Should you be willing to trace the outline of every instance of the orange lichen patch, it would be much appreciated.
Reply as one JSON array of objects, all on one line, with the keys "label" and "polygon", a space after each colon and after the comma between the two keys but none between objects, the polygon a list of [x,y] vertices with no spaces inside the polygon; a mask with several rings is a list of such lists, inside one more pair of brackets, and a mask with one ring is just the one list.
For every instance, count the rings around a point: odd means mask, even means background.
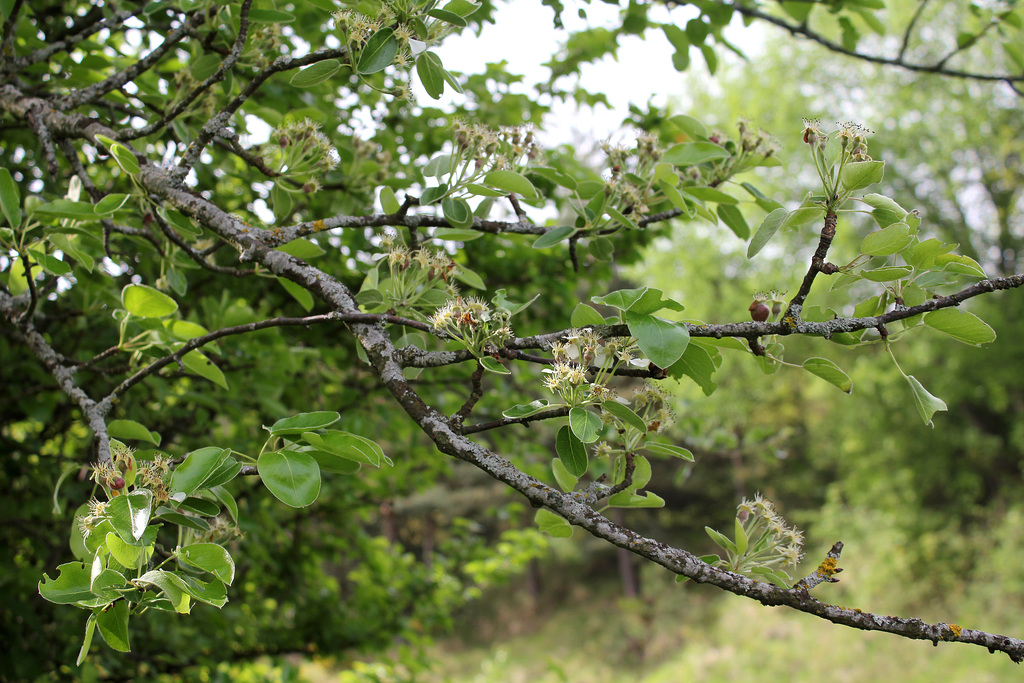
[{"label": "orange lichen patch", "polygon": [[962,627],[956,624],[949,624],[948,627],[951,632],[953,637],[957,638],[961,636],[962,631]]},{"label": "orange lichen patch", "polygon": [[837,571],[838,562],[836,558],[826,557],[817,569],[818,572],[826,577],[832,577]]},{"label": "orange lichen patch", "polygon": [[318,232],[327,229],[323,220],[315,220],[312,225],[313,229]]}]

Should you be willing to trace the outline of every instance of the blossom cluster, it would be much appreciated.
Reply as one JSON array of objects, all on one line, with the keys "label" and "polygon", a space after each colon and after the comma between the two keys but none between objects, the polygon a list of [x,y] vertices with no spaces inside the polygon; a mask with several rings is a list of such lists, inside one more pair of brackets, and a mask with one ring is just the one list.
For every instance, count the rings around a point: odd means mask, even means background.
[{"label": "blossom cluster", "polygon": [[802,560],[803,533],[794,527],[789,526],[784,518],[776,511],[773,503],[757,492],[753,500],[743,499],[737,509],[737,516],[748,539],[749,550],[742,558],[742,565],[762,566],[795,567]]},{"label": "blossom cluster", "polygon": [[458,340],[478,358],[493,351],[502,346],[505,341],[512,338],[514,334],[509,322],[511,316],[508,310],[498,307],[493,309],[484,301],[475,297],[464,298],[457,296],[436,310],[428,319],[433,328]]}]

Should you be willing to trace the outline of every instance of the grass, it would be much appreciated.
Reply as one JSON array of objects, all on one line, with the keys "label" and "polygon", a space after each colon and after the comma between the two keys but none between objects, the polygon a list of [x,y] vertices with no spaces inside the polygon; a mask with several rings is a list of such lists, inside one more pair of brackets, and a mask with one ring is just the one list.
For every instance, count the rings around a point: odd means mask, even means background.
[{"label": "grass", "polygon": [[[912,641],[885,634],[867,633],[828,623],[812,616],[764,606],[702,586],[675,584],[670,575],[646,575],[647,598],[634,602],[615,598],[615,586],[607,584],[597,591],[572,593],[556,608],[539,610],[530,618],[497,614],[485,629],[491,637],[481,639],[474,624],[489,622],[485,612],[476,614],[462,634],[443,640],[432,653],[440,665],[424,682],[432,683],[643,683],[779,681],[817,683],[824,680],[836,683],[881,680],[929,683],[938,680],[989,682],[1020,679],[1021,670],[1003,654],[991,655],[981,648],[959,644]],[[1024,626],[1018,610],[1006,606],[989,609],[976,620],[979,627],[1018,635]],[[932,611],[925,606],[916,615]]]}]

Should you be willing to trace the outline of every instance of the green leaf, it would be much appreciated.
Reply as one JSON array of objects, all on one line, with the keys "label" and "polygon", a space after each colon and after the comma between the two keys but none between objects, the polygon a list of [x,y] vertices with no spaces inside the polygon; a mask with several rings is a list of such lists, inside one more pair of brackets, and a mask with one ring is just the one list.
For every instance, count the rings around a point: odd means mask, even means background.
[{"label": "green leaf", "polygon": [[91,589],[91,571],[83,562],[73,562],[59,565],[57,569],[59,573],[57,579],[50,579],[46,573],[38,584],[38,591],[41,597],[56,604],[72,604],[95,597]]},{"label": "green leaf", "polygon": [[923,317],[923,322],[930,327],[951,336],[961,342],[976,346],[992,342],[996,339],[996,334],[990,326],[972,313],[953,308],[946,308],[926,313]]},{"label": "green leaf", "polygon": [[935,257],[935,265],[942,268],[944,271],[968,275],[972,277],[982,278],[986,277],[984,269],[973,259],[967,256],[952,254],[943,254]]},{"label": "green leaf", "polygon": [[380,196],[380,203],[383,211],[388,214],[394,214],[401,210],[401,205],[398,201],[393,189],[387,186],[381,187]]},{"label": "green leaf", "polygon": [[714,350],[717,354],[717,350],[707,348],[699,343],[691,343],[687,347],[685,352],[679,360],[668,369],[670,376],[678,378],[686,374],[699,385],[706,396],[710,396],[717,388],[717,384],[712,379],[718,365],[715,359],[720,357],[711,355]]},{"label": "green leaf", "polygon": [[186,341],[209,333],[208,330],[202,326],[190,321],[172,319],[163,321],[163,328],[178,340]]},{"label": "green leaf", "polygon": [[569,419],[569,424],[573,434],[584,444],[595,442],[598,438],[603,426],[600,416],[584,407],[578,406],[570,408]]},{"label": "green leaf", "polygon": [[438,99],[443,92],[445,81],[445,70],[439,57],[433,51],[425,51],[416,60],[417,73],[424,88],[429,96],[434,99]]},{"label": "green leaf", "polygon": [[553,537],[560,538],[567,538],[571,536],[573,531],[572,527],[565,519],[546,509],[541,508],[537,510],[535,517],[535,522],[541,531]]},{"label": "green leaf", "polygon": [[[303,238],[298,238],[276,248],[278,250],[290,255],[307,261],[320,256],[326,253],[322,247],[313,241]],[[284,280],[290,282],[290,280]]]},{"label": "green leaf", "polygon": [[632,336],[636,338],[639,346],[645,357],[659,367],[668,368],[683,356],[689,343],[690,335],[684,323],[671,322],[648,314],[637,314],[630,311],[625,311],[625,320]]},{"label": "green leaf", "polygon": [[861,271],[859,275],[871,281],[878,282],[884,282],[902,279],[911,275],[914,269],[909,266],[885,266],[883,267]]},{"label": "green leaf", "polygon": [[738,207],[725,204],[719,204],[716,210],[719,217],[734,233],[739,238],[745,240],[750,237],[750,228],[745,219],[742,212]]},{"label": "green leaf", "polygon": [[929,393],[917,379],[913,376],[905,375],[913,393],[915,404],[922,419],[926,425],[933,426],[932,417],[936,411],[947,411],[947,405],[940,399]]},{"label": "green leaf", "polygon": [[630,408],[614,400],[609,400],[602,403],[602,408],[607,412],[642,434],[646,434],[648,430],[648,426],[645,421]]},{"label": "green leaf", "polygon": [[22,218],[21,201],[19,189],[10,172],[7,168],[0,168],[0,209],[6,219],[8,224],[13,229],[20,229]]},{"label": "green leaf", "polygon": [[730,551],[734,553],[737,552],[737,548],[734,542],[719,532],[707,526],[706,525],[705,530],[709,537],[718,545],[725,550]]},{"label": "green leaf", "polygon": [[493,189],[477,183],[470,183],[466,185],[466,190],[477,196],[488,197],[503,197],[507,195],[507,193],[502,191]]},{"label": "green leaf", "polygon": [[[707,139],[708,135],[707,129],[703,123],[697,119],[687,115],[680,114],[672,117],[668,120],[669,124],[679,129],[689,137],[695,140],[703,140]],[[678,34],[669,37],[668,32],[669,25],[666,25],[666,35],[672,43],[677,49],[687,49],[689,46],[689,40],[685,39],[677,41],[672,38],[674,37],[678,38]],[[672,26],[671,27],[682,33],[678,27]]]},{"label": "green leaf", "polygon": [[802,367],[809,372],[823,379],[832,384],[844,392],[848,394],[852,393],[853,389],[852,379],[837,365],[830,360],[823,358],[810,358],[803,362]]},{"label": "green leaf", "polygon": [[538,399],[526,404],[520,404],[503,411],[502,415],[507,418],[511,419],[524,418],[538,413],[548,409],[551,405],[549,401],[545,399]]},{"label": "green leaf", "polygon": [[153,491],[147,489],[136,489],[130,493],[119,495],[112,499],[108,505],[108,518],[119,536],[127,542],[140,541],[147,528],[152,512]]},{"label": "green leaf", "polygon": [[122,440],[141,440],[149,442],[156,446],[160,446],[161,438],[157,432],[148,430],[145,426],[135,421],[122,419],[109,421],[107,427],[108,433],[111,437]]},{"label": "green leaf", "polygon": [[95,631],[96,623],[96,614],[90,614],[87,620],[83,642],[75,665],[80,667],[87,657]]},{"label": "green leaf", "polygon": [[783,207],[780,203],[765,196],[759,189],[748,182],[744,182],[740,184],[754,199],[758,206],[766,212],[770,212]]},{"label": "green leaf", "polygon": [[117,164],[127,173],[134,176],[140,175],[140,166],[138,161],[134,154],[126,147],[119,143],[115,143],[109,146],[110,153],[114,158]]},{"label": "green leaf", "polygon": [[429,205],[445,197],[448,193],[449,189],[447,184],[442,184],[435,187],[427,187],[423,192],[420,198],[420,204],[423,206]]},{"label": "green leaf", "polygon": [[223,546],[213,543],[198,543],[182,547],[179,552],[180,556],[190,565],[212,573],[225,584],[230,585],[234,579],[235,567],[233,560],[228,552]]},{"label": "green leaf", "polygon": [[201,518],[174,511],[171,507],[161,507],[156,510],[153,520],[167,522],[167,523],[192,529],[202,532],[207,532],[211,529],[210,524]]},{"label": "green leaf", "polygon": [[664,499],[654,493],[648,492],[642,495],[639,495],[630,491],[622,491],[610,497],[607,503],[607,507],[618,508],[659,508],[664,507],[665,503]]},{"label": "green leaf", "polygon": [[578,479],[569,473],[560,459],[556,458],[552,460],[552,469],[556,482],[563,492],[571,492],[576,486]]},{"label": "green leaf", "polygon": [[103,639],[112,649],[122,652],[130,652],[130,647],[128,627],[129,609],[126,600],[118,600],[107,608],[94,613],[99,631]]},{"label": "green leaf", "polygon": [[469,205],[464,199],[458,198],[446,197],[441,202],[442,210],[445,217],[454,227],[461,228],[467,228],[473,225],[474,217]]},{"label": "green leaf", "polygon": [[496,374],[505,375],[511,374],[511,371],[507,368],[496,358],[489,356],[482,356],[478,359],[481,365],[486,371]]},{"label": "green leaf", "polygon": [[671,299],[663,299],[663,292],[657,288],[644,287],[635,289],[624,289],[616,290],[605,295],[591,298],[596,303],[613,307],[623,311],[628,311],[635,314],[649,314],[664,308],[676,311],[682,311],[686,308],[681,304]]},{"label": "green leaf", "polygon": [[197,350],[192,350],[184,355],[181,360],[182,363],[186,369],[212,382],[225,389],[229,389],[225,377],[222,371],[204,354]]},{"label": "green leaf", "polygon": [[730,154],[725,148],[710,142],[700,141],[698,142],[686,142],[675,145],[667,150],[662,156],[660,161],[678,166],[689,166],[716,159],[728,158]]},{"label": "green leaf", "polygon": [[340,420],[340,413],[333,411],[317,411],[301,413],[277,421],[270,428],[263,426],[274,436],[280,436],[292,434],[300,434],[318,429],[324,428]]},{"label": "green leaf", "polygon": [[532,247],[536,249],[546,248],[558,244],[574,234],[577,230],[571,226],[558,226],[546,232],[533,242]]},{"label": "green leaf", "polygon": [[695,198],[701,201],[721,203],[727,205],[733,205],[738,204],[738,199],[715,188],[704,186],[689,186],[680,189],[684,194]]},{"label": "green leaf", "polygon": [[131,284],[124,287],[122,291],[122,305],[133,315],[143,318],[160,318],[174,313],[178,308],[177,303],[169,296],[151,287],[144,285]]},{"label": "green leaf", "polygon": [[580,328],[585,327],[605,324],[604,317],[594,308],[582,302],[576,305],[571,315],[570,324],[574,327]]},{"label": "green leaf", "polygon": [[734,528],[735,541],[737,549],[737,554],[742,555],[747,551],[749,541],[745,530],[739,517],[735,517]]},{"label": "green leaf", "polygon": [[86,222],[98,220],[94,205],[88,202],[81,202],[62,199],[58,199],[51,202],[35,206],[31,211],[31,215],[36,218],[64,218]]},{"label": "green leaf", "polygon": [[514,171],[508,170],[497,170],[489,172],[485,175],[483,180],[485,184],[495,188],[509,193],[531,198],[537,196],[537,191],[531,182],[523,175]]},{"label": "green leaf", "polygon": [[556,453],[568,472],[577,479],[585,474],[588,468],[588,458],[585,446],[575,434],[570,430],[569,426],[562,426],[556,436]]},{"label": "green leaf", "polygon": [[341,64],[338,60],[332,59],[328,59],[314,64],[294,74],[289,82],[290,85],[301,88],[306,88],[315,86],[328,80],[341,68]]},{"label": "green leaf", "polygon": [[189,613],[191,609],[191,598],[185,582],[177,573],[163,570],[150,570],[137,579],[138,582],[155,585],[162,591],[171,604],[175,612],[183,614]]},{"label": "green leaf", "polygon": [[[362,436],[339,430],[327,430],[323,435],[312,432],[306,432],[302,433],[302,439],[315,448],[326,453],[352,461],[369,464],[379,468],[382,461],[388,461],[381,448],[376,442]],[[329,466],[326,471],[334,471]],[[322,461],[317,457],[318,462]]]},{"label": "green leaf", "polygon": [[399,40],[395,37],[393,28],[387,27],[378,30],[371,36],[361,51],[355,70],[358,74],[367,75],[379,72],[383,70],[392,63],[399,50]]},{"label": "green leaf", "polygon": [[464,266],[458,266],[454,273],[455,279],[475,289],[485,290],[486,286],[480,276],[474,271]]},{"label": "green leaf", "polygon": [[691,451],[685,448],[673,445],[656,442],[647,442],[642,446],[652,453],[677,457],[694,463],[694,457]]},{"label": "green leaf", "polygon": [[506,297],[506,289],[498,289],[491,301],[498,308],[502,308],[509,312],[510,317],[515,315],[529,307],[541,295],[538,293],[531,299],[523,303],[516,303],[509,301]]},{"label": "green leaf", "polygon": [[466,229],[442,228],[435,228],[430,238],[451,241],[468,242],[483,237],[484,233],[476,230]]},{"label": "green leaf", "polygon": [[439,178],[451,174],[452,170],[452,155],[440,153],[431,158],[424,166],[422,172],[425,177],[430,177]]},{"label": "green leaf", "polygon": [[182,463],[177,466],[172,474],[169,486],[172,492],[189,494],[201,488],[205,482],[221,465],[227,458],[230,451],[225,449],[214,447],[206,447],[189,452]]},{"label": "green leaf", "polygon": [[762,222],[756,231],[748,246],[747,255],[747,259],[752,258],[763,249],[775,234],[789,215],[789,211],[784,208],[779,208],[770,212]]},{"label": "green leaf", "polygon": [[315,459],[309,454],[285,450],[262,453],[256,462],[259,474],[269,491],[285,504],[294,508],[306,507],[312,504],[319,495],[321,479],[319,468]]},{"label": "green leaf", "polygon": [[864,188],[881,181],[884,174],[884,161],[863,161],[847,163],[843,168],[840,174],[840,183],[846,191],[853,191]]},{"label": "green leaf", "polygon": [[456,26],[463,27],[467,26],[467,21],[460,16],[452,12],[441,9],[432,9],[427,11],[427,15],[446,22]]},{"label": "green leaf", "polygon": [[910,229],[908,225],[901,222],[893,223],[882,229],[868,234],[862,242],[861,253],[868,255],[881,256],[895,254],[910,245],[914,238],[910,234]]},{"label": "green leaf", "polygon": [[231,457],[227,457],[206,479],[203,483],[203,488],[210,488],[214,486],[219,486],[226,483],[238,475],[242,470],[242,463]]},{"label": "green leaf", "polygon": [[277,277],[276,280],[300,305],[304,310],[308,311],[312,310],[314,303],[314,299],[311,293],[299,284],[285,278]]},{"label": "green leaf", "polygon": [[108,532],[105,536],[105,545],[111,556],[119,563],[129,569],[139,569],[152,555],[152,548],[148,546],[130,543],[124,540],[116,532]]}]

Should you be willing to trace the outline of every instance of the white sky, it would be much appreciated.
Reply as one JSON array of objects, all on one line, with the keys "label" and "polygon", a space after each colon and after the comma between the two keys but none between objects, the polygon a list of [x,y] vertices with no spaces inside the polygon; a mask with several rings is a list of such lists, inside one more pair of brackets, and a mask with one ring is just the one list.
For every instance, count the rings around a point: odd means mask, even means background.
[{"label": "white sky", "polygon": [[[566,30],[555,30],[552,22],[553,12],[538,0],[518,0],[498,6],[495,24],[487,24],[480,37],[470,31],[447,38],[437,51],[447,69],[469,73],[481,72],[485,63],[506,60],[509,73],[525,75],[525,84],[545,80],[549,74],[542,64],[550,59],[567,36],[567,31],[592,26],[618,26],[620,6],[597,2],[586,5],[571,2],[562,17]],[[614,136],[628,112],[629,103],[644,106],[650,99],[663,106],[676,92],[665,84],[681,83],[681,76],[671,65],[673,50],[660,31],[650,30],[646,40],[636,36],[623,37],[616,59],[606,58],[595,64],[584,64],[580,78],[582,86],[589,91],[606,93],[613,108],[579,109],[573,104],[557,104],[539,136],[546,147],[570,141],[574,130],[598,140]],[[652,19],[668,22],[670,15],[664,6],[650,9]],[[681,25],[696,13],[677,10],[671,16]],[[455,102],[460,95],[446,91],[441,102]],[[702,60],[694,54],[691,69],[704,69]],[[575,13],[578,7],[585,7],[588,19],[584,20]],[[514,92],[528,92],[527,86],[521,84]]]}]

